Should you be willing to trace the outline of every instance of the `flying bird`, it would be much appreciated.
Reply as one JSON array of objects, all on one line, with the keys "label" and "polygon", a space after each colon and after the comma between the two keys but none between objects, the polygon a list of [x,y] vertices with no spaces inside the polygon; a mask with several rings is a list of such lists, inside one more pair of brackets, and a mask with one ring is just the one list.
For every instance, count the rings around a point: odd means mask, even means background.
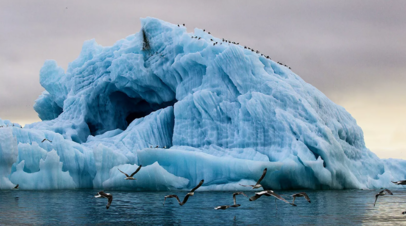
[{"label": "flying bird", "polygon": [[300,192],[302,193],[299,193],[292,195],[293,199],[292,204],[294,204],[295,198],[298,197],[304,197],[310,204],[311,202],[309,196],[304,192]]},{"label": "flying bird", "polygon": [[119,169],[118,170],[126,176],[125,180],[136,180],[136,179],[132,177],[141,169],[142,165],[141,165],[136,169],[137,170],[133,172],[130,176]]},{"label": "flying bird", "polygon": [[95,198],[107,198],[108,200],[108,202],[106,206],[106,209],[110,209],[109,208],[113,199],[113,197],[110,193],[106,193],[103,191],[98,192],[98,195],[95,196]]},{"label": "flying bird", "polygon": [[255,185],[244,185],[240,184],[241,186],[248,187],[253,187],[251,188],[256,189],[262,187],[262,185],[260,184],[263,179],[265,176],[267,172],[267,168],[266,168],[263,170],[263,174],[262,175]]},{"label": "flying bird", "polygon": [[43,141],[47,141],[51,143],[53,142],[46,138],[44,139],[43,139],[41,143],[45,142]]},{"label": "flying bird", "polygon": [[217,209],[216,210],[220,209],[224,210],[229,208],[231,206],[227,205],[222,205],[224,206],[218,206],[213,209]]},{"label": "flying bird", "polygon": [[14,189],[18,189],[19,188],[19,184],[17,184],[14,188]]},{"label": "flying bird", "polygon": [[215,207],[214,209],[219,210],[217,209],[221,209],[223,210],[227,209],[231,207],[238,207],[242,205],[236,203],[236,196],[241,194],[247,197],[247,195],[246,195],[242,192],[235,192],[234,194],[233,192],[233,197],[234,205],[224,205]]},{"label": "flying bird", "polygon": [[263,195],[267,196],[271,196],[275,197],[275,198],[280,200],[293,206],[296,206],[296,204],[292,203],[290,203],[279,195],[275,193],[271,190],[264,190],[266,191],[262,191],[255,194],[255,196],[253,196],[248,200],[253,201],[254,201],[261,197]]},{"label": "flying bird", "polygon": [[387,194],[385,193],[392,195],[394,194],[390,191],[391,190],[385,189],[381,191],[375,195],[375,198],[374,207],[379,196],[383,196]]},{"label": "flying bird", "polygon": [[178,196],[176,195],[169,195],[165,196],[165,198],[163,204],[163,206],[166,200],[166,198],[176,198],[179,203],[180,206],[183,206],[187,201],[189,197],[189,196],[193,196],[194,195],[194,191],[196,191],[204,182],[204,180],[201,180],[197,186],[193,188],[190,192],[188,192],[184,198],[185,199],[181,202]]},{"label": "flying bird", "polygon": [[245,196],[245,197],[249,197],[247,195],[242,192],[235,192],[234,194],[233,192],[233,197],[234,205],[229,206],[232,207],[239,207],[240,205],[241,204],[237,204],[236,201],[236,197],[237,195],[241,195],[241,194]]},{"label": "flying bird", "polygon": [[391,182],[397,185],[406,185],[406,180],[399,180],[401,181],[397,181],[393,182],[393,181]]}]

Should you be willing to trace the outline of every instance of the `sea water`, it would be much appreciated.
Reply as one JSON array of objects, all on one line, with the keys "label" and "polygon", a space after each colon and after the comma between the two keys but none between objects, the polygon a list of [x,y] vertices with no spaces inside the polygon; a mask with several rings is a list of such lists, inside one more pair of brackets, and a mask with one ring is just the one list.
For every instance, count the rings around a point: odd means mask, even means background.
[{"label": "sea water", "polygon": [[[364,224],[369,225],[401,224],[406,222],[406,216],[401,213],[406,210],[406,190],[393,190],[394,196],[388,195],[378,198],[377,205],[373,206],[375,195],[380,190],[340,190],[318,191],[306,191],[311,200],[310,204],[303,198],[297,198],[295,207],[278,200],[276,205],[273,197],[263,197],[253,202],[241,195],[237,196],[237,202],[242,206],[223,210],[214,210],[217,205],[233,205],[232,192],[203,192],[196,191],[194,196],[189,198],[188,202],[181,207],[175,199],[167,199],[163,206],[164,196],[170,194],[177,194],[182,201],[186,192],[139,192],[105,191],[113,194],[113,201],[110,208],[106,210],[107,199],[93,197],[97,194],[97,190],[71,190],[37,191],[9,190],[11,191],[0,191],[0,225],[21,225],[25,224],[34,225],[83,225],[96,224],[100,225],[119,224],[154,225],[360,225]],[[290,195],[300,191],[274,191],[292,202]],[[254,191],[246,193],[249,197],[255,195]]]}]

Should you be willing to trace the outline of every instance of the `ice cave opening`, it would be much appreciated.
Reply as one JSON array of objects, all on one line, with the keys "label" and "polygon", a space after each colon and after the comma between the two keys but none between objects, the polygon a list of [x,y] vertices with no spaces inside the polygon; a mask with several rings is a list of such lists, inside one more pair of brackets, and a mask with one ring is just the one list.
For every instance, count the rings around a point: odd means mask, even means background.
[{"label": "ice cave opening", "polygon": [[[125,93],[121,91],[114,91],[108,95],[106,102],[108,102],[102,107],[99,106],[97,112],[93,112],[87,118],[86,122],[88,125],[91,135],[94,136],[99,135],[111,130],[118,129],[125,130],[135,119],[142,118],[157,110],[165,108],[169,106],[173,106],[176,102],[176,100],[171,101],[167,102],[163,102],[159,104],[155,103],[150,103],[143,99],[139,97],[134,98],[129,96]],[[99,104],[104,101],[98,100]]]}]

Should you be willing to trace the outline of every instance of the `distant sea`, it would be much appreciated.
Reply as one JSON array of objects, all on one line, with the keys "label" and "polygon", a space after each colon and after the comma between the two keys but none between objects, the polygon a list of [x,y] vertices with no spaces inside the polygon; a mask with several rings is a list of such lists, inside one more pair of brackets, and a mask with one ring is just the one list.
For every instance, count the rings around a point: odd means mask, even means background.
[{"label": "distant sea", "polygon": [[[392,190],[393,196],[388,195],[378,198],[377,205],[373,207],[375,195],[379,190],[341,190],[319,191],[306,191],[312,200],[310,204],[303,198],[296,199],[296,208],[277,200],[277,208],[273,197],[264,197],[252,202],[242,195],[237,196],[237,202],[242,206],[223,210],[213,210],[218,205],[233,205],[232,192],[212,192],[196,191],[194,196],[189,198],[188,202],[181,207],[175,199],[167,199],[163,207],[164,196],[170,194],[178,194],[181,200],[187,192],[139,192],[105,191],[113,194],[113,201],[110,209],[106,209],[107,199],[95,198],[97,190],[26,191],[20,190],[0,191],[0,225],[124,225],[128,224],[143,225],[296,225],[395,225],[406,224],[406,216],[401,213],[406,210],[406,188],[402,191],[400,186],[400,190]],[[286,200],[291,201],[290,195],[300,191],[274,191],[285,196]],[[254,195],[254,192],[245,192],[249,197]]]}]

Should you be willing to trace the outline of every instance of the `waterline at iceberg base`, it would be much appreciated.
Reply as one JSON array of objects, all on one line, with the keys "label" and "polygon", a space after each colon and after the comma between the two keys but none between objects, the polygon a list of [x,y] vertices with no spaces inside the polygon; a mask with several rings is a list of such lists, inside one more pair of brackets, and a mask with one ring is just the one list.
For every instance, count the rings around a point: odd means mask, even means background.
[{"label": "waterline at iceberg base", "polygon": [[[225,42],[196,28],[193,33],[188,33],[185,28],[153,18],[141,19],[142,27],[141,31],[117,42],[112,47],[101,47],[93,39],[84,43],[80,56],[70,63],[66,72],[53,61],[46,61],[40,72],[40,83],[46,89],[35,102],[34,108],[42,121],[28,125],[23,128],[7,120],[0,120],[0,174],[0,189],[11,189],[18,183],[21,189],[59,189],[92,188],[116,190],[170,190],[191,188],[204,178],[203,190],[245,190],[240,184],[255,184],[265,167],[269,170],[262,183],[265,189],[346,189],[353,188],[364,189],[396,186],[389,181],[406,178],[406,161],[393,159],[382,160],[366,148],[361,129],[351,115],[289,69],[242,46]],[[140,164],[144,167],[135,175],[136,181],[127,181],[118,169],[132,173]]]}]

